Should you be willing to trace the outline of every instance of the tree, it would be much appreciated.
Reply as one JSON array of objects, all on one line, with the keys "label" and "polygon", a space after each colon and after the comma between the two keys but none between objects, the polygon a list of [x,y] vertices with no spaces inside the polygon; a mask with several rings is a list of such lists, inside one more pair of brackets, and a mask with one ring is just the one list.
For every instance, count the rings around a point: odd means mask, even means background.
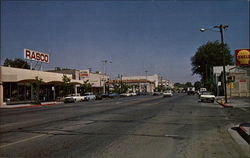
[{"label": "tree", "polygon": [[64,86],[64,96],[67,96],[73,88],[73,85],[71,84],[71,80],[68,76],[67,78],[67,75],[63,75],[62,79]]},{"label": "tree", "polygon": [[182,86],[182,84],[177,82],[178,83],[174,83],[174,87],[177,88],[183,87]]},{"label": "tree", "polygon": [[7,58],[4,62],[4,66],[8,66],[17,68],[30,69],[30,65],[27,63],[28,62],[20,58],[17,58],[13,60]]},{"label": "tree", "polygon": [[39,97],[40,87],[43,81],[42,80],[42,79],[37,76],[35,77],[35,81],[32,82],[32,85],[34,89],[35,99],[37,101],[35,101],[37,104],[41,104],[40,103]]},{"label": "tree", "polygon": [[202,81],[205,86],[209,86],[211,78],[212,78],[212,70],[213,66],[222,66],[223,64],[223,55],[222,50],[225,54],[225,65],[229,65],[233,64],[233,57],[230,53],[230,50],[228,45],[226,44],[224,44],[223,50],[219,41],[214,41],[216,42],[208,42],[205,44],[199,47],[197,51],[194,56],[191,57],[191,62],[193,75],[196,74],[200,75]]},{"label": "tree", "polygon": [[84,83],[80,85],[80,91],[81,95],[82,95],[87,92],[90,92],[92,87],[92,86],[89,82],[89,80],[85,80],[87,81],[84,81]]},{"label": "tree", "polygon": [[190,87],[192,87],[192,83],[190,82],[186,82],[185,84],[185,88]]},{"label": "tree", "polygon": [[196,81],[194,84],[195,89],[198,90],[201,88],[201,82],[200,81]]}]

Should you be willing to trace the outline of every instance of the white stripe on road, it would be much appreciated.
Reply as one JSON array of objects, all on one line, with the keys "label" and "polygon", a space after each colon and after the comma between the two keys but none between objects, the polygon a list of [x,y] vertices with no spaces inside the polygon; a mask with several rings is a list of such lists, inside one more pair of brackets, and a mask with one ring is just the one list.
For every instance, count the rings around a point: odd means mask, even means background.
[{"label": "white stripe on road", "polygon": [[249,112],[247,110],[243,108],[238,108],[246,112]]},{"label": "white stripe on road", "polygon": [[24,139],[11,143],[0,146],[0,148],[8,147],[9,146],[24,142],[34,139],[41,137],[46,135],[47,134],[43,134],[39,135],[25,139]]}]

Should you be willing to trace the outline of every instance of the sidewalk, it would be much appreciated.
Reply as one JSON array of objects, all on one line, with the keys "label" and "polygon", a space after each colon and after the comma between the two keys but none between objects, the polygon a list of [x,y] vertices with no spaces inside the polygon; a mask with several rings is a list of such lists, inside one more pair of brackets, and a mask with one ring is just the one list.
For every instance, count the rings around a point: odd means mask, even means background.
[{"label": "sidewalk", "polygon": [[[226,104],[222,104],[220,101],[220,100],[225,97],[222,97],[218,99],[217,102],[218,103],[224,107],[226,108],[229,107],[244,109],[245,108],[250,108],[250,97],[242,97],[228,98],[228,102]],[[236,128],[238,132],[242,137],[249,145],[250,141],[250,122],[249,122],[250,120],[245,120],[248,122],[242,123],[236,127]]]},{"label": "sidewalk", "polygon": [[225,96],[218,96],[220,97],[216,97],[216,102],[226,108],[227,107],[239,107],[237,108],[244,107],[250,107],[250,97],[241,97],[229,98],[227,99],[227,103],[224,103],[220,101],[225,98],[223,97]]},{"label": "sidewalk", "polygon": [[55,102],[43,102],[39,105],[40,104],[22,104],[10,105],[6,105],[6,103],[2,104],[4,105],[0,107],[1,108],[7,109],[16,108],[23,108],[36,107],[45,106],[56,105],[64,103],[62,102],[57,102],[53,101]]}]

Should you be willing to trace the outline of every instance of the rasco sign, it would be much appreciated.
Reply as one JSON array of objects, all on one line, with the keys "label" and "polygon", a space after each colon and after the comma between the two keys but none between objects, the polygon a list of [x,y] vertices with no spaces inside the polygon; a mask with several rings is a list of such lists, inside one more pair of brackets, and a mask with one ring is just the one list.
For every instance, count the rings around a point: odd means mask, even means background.
[{"label": "rasco sign", "polygon": [[32,50],[26,49],[24,49],[24,58],[26,59],[33,60],[41,62],[49,63],[49,55],[44,53]]}]

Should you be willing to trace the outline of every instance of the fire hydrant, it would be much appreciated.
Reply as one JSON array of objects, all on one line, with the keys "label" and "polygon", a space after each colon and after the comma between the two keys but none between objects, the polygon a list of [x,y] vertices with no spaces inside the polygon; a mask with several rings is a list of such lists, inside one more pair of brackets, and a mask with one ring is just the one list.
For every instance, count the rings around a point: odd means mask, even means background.
[{"label": "fire hydrant", "polygon": [[221,102],[221,104],[225,104],[225,101],[222,97]]}]

